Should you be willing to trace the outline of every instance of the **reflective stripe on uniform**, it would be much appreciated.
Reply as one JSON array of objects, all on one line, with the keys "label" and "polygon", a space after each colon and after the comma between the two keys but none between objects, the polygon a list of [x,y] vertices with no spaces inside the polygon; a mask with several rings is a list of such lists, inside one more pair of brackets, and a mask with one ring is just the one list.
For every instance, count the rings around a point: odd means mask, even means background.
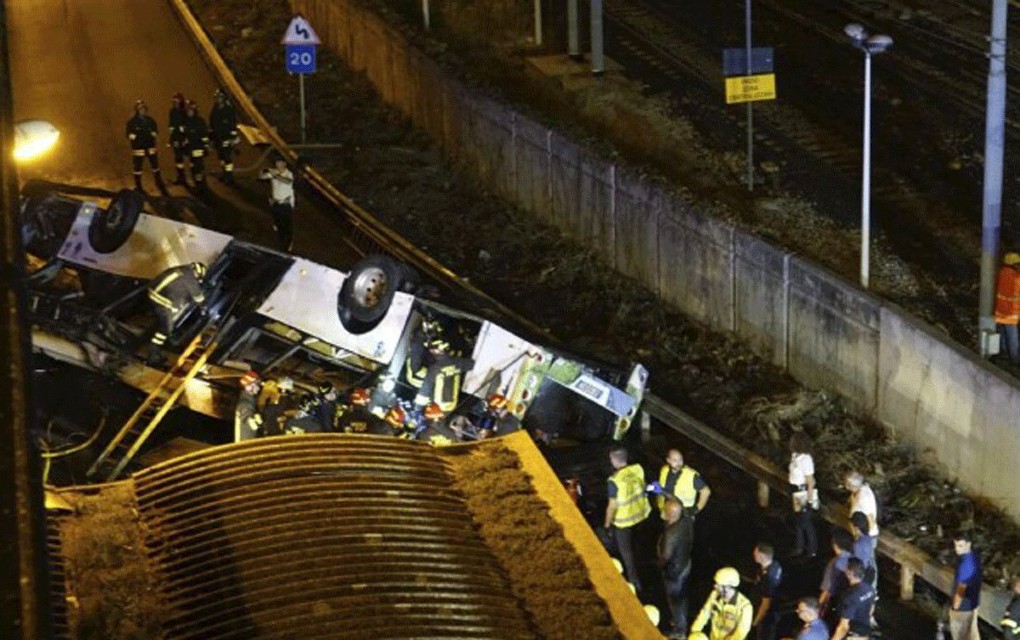
[{"label": "reflective stripe on uniform", "polygon": [[132,151],[132,155],[138,157],[144,157],[147,150],[143,149],[133,149]]},{"label": "reflective stripe on uniform", "polygon": [[204,157],[205,153],[205,149],[193,149],[191,152],[191,156],[194,157]]}]

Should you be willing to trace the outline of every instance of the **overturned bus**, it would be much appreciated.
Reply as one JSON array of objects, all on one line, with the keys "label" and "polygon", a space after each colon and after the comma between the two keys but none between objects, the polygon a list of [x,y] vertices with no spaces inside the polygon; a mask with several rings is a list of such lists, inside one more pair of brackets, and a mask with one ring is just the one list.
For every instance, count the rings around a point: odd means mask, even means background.
[{"label": "overturned bus", "polygon": [[[183,388],[173,401],[212,414],[231,404],[222,399],[236,397],[238,376],[251,369],[264,376],[288,376],[307,390],[326,380],[339,388],[374,387],[372,402],[377,410],[399,400],[410,401],[419,390],[411,383],[409,362],[423,334],[442,335],[449,349],[467,362],[456,397],[457,413],[476,413],[490,394],[501,393],[526,428],[581,439],[622,438],[634,420],[645,389],[648,371],[640,364],[621,366],[593,363],[522,337],[494,322],[440,301],[437,289],[424,282],[412,268],[384,255],[368,255],[346,272],[200,227],[144,213],[142,195],[129,189],[89,200],[74,196],[67,190],[32,186],[23,197],[21,214],[24,243],[36,266],[27,280],[35,348],[48,355],[113,372],[125,368],[159,368],[159,373],[132,376],[146,392],[177,377],[204,386],[204,394]],[[163,348],[167,361],[146,363],[144,353],[157,324],[145,292],[152,280],[169,269],[191,263],[204,264],[203,305],[179,315]],[[202,395],[222,397],[196,408]]]}]

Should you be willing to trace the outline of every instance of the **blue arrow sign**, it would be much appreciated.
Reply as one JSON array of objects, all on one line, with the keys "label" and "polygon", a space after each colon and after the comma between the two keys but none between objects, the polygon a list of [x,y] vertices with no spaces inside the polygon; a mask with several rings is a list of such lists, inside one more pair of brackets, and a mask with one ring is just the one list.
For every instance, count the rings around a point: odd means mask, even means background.
[{"label": "blue arrow sign", "polygon": [[289,73],[296,74],[306,74],[315,73],[317,69],[316,50],[316,45],[287,45],[285,48],[285,59],[286,69]]}]

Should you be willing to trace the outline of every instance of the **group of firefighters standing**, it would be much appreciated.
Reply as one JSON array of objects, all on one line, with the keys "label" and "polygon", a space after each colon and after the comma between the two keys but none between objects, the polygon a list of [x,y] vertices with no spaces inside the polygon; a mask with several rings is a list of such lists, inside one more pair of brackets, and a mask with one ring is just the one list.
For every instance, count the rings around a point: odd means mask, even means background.
[{"label": "group of firefighters standing", "polygon": [[[195,187],[202,194],[207,190],[205,160],[211,142],[221,162],[223,183],[230,185],[234,184],[234,149],[238,141],[238,121],[236,109],[225,92],[218,89],[214,95],[214,104],[209,114],[208,122],[199,115],[197,104],[180,93],[173,94],[167,120],[169,135],[168,146],[173,150],[176,172],[174,184],[187,186],[186,170],[190,168]],[[159,168],[158,136],[159,128],[154,118],[150,116],[147,104],[140,99],[135,102],[133,116],[126,122],[126,134],[131,150],[135,185],[138,190],[144,190],[142,184],[143,165],[147,158],[157,187],[162,194],[168,193]]]}]

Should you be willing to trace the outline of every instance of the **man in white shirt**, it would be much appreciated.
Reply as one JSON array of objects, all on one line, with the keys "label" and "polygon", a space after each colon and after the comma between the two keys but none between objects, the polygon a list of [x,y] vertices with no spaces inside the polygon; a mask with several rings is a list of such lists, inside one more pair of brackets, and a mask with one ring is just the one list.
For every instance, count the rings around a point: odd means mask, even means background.
[{"label": "man in white shirt", "polygon": [[295,204],[294,185],[294,178],[292,173],[287,167],[286,161],[281,157],[277,157],[272,168],[264,170],[260,175],[260,179],[270,181],[271,185],[270,205],[276,231],[278,235],[279,248],[284,251],[291,251],[293,239],[293,212]]},{"label": "man in white shirt", "polygon": [[879,534],[878,520],[878,507],[875,495],[870,486],[865,482],[862,473],[853,470],[844,477],[844,486],[850,493],[849,510],[851,514],[858,511],[864,513],[868,519],[869,529],[866,534],[876,539]]}]

